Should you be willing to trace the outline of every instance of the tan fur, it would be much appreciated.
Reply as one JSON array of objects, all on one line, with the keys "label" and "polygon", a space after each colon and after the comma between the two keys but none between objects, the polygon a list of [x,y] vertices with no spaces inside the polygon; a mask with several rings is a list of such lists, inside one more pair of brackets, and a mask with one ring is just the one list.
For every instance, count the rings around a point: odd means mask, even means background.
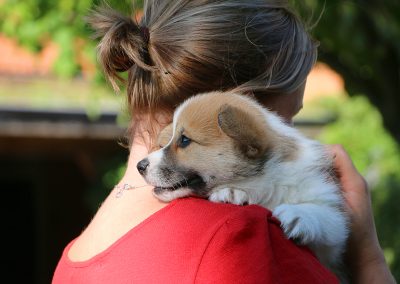
[{"label": "tan fur", "polygon": [[272,145],[271,144],[270,131],[264,121],[260,121],[253,115],[236,107],[233,107],[225,104],[220,110],[218,117],[218,123],[222,131],[237,143],[243,154],[250,158],[262,157]]},{"label": "tan fur", "polygon": [[157,140],[157,143],[158,149],[163,147],[168,144],[173,134],[173,127],[172,123],[168,125],[159,133]]},{"label": "tan fur", "polygon": [[[261,111],[240,97],[234,96],[229,93],[212,92],[207,95],[197,97],[194,102],[185,107],[179,116],[174,134],[176,139],[182,133],[201,145],[213,148],[213,152],[209,150],[200,152],[193,150],[189,151],[178,151],[182,149],[174,148],[178,152],[184,153],[177,153],[177,159],[187,159],[192,160],[191,155],[194,155],[193,158],[198,164],[199,160],[198,155],[203,155],[219,153],[232,150],[239,148],[244,154],[250,158],[255,158],[264,155],[268,149],[279,148],[283,160],[293,160],[296,156],[297,149],[295,143],[275,132],[264,119]],[[160,133],[159,141],[162,141],[161,146],[166,145],[169,141],[173,131],[169,128]]]},{"label": "tan fur", "polygon": [[288,138],[283,136],[277,136],[276,138],[278,142],[275,147],[279,147],[279,151],[282,155],[281,157],[282,161],[293,161],[297,158],[298,152],[298,147],[296,143]]}]

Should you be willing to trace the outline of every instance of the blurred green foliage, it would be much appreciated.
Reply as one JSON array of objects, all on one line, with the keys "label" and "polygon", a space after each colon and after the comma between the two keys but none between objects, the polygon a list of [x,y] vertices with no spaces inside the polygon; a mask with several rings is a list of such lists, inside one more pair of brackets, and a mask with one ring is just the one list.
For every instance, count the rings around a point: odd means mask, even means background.
[{"label": "blurred green foliage", "polygon": [[399,112],[400,114],[400,40],[400,2],[396,0],[379,1],[375,0],[341,0],[337,1],[321,0],[309,0],[299,1],[291,0],[292,3],[312,28],[311,33],[320,42],[319,53],[319,60],[323,61],[342,75],[345,81],[346,89],[351,96],[361,94],[368,97],[371,103],[375,105],[382,115],[384,125],[395,139],[400,143]]},{"label": "blurred green foliage", "polygon": [[326,109],[335,109],[338,117],[336,122],[326,127],[319,138],[326,143],[339,143],[345,145],[351,155],[358,170],[365,175],[374,172],[373,166],[379,169],[379,176],[400,173],[400,153],[396,142],[383,127],[382,118],[380,114],[369,102],[364,96],[356,96],[352,98],[333,99],[323,100],[322,103]]},{"label": "blurred green foliage", "polygon": [[[61,49],[59,56],[54,68],[56,74],[63,77],[72,77],[79,74],[80,67],[77,61],[77,52],[76,41],[78,38],[85,39],[86,45],[84,49],[89,50],[91,54],[95,53],[94,43],[89,40],[91,33],[90,29],[86,24],[84,18],[93,7],[105,1],[93,0],[59,0],[55,1],[49,0],[6,0],[0,2],[0,32],[18,40],[20,44],[28,48],[33,51],[40,51],[46,42],[50,40],[56,42]],[[111,6],[122,11],[131,11],[132,0],[108,0],[107,3]],[[142,0],[138,1],[133,1],[135,5],[142,5]],[[90,59],[94,60],[95,56],[87,54]]]},{"label": "blurred green foliage", "polygon": [[400,197],[400,149],[396,142],[383,126],[381,115],[375,107],[363,96],[356,96],[349,99],[345,99],[337,100],[333,99],[320,101],[321,106],[328,110],[336,112],[338,116],[337,120],[333,123],[325,127],[317,139],[323,142],[330,144],[342,144],[351,156],[356,167],[361,172],[368,182],[371,192],[376,225],[380,242],[385,252],[385,256],[396,279],[400,281],[400,208],[397,203]]}]

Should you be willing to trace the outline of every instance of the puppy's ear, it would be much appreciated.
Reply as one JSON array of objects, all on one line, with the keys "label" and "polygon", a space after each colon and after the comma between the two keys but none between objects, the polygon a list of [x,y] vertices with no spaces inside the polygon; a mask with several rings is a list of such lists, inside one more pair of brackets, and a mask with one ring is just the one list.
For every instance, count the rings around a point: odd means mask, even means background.
[{"label": "puppy's ear", "polygon": [[249,158],[258,158],[264,156],[268,149],[268,145],[267,128],[264,121],[261,119],[258,120],[256,116],[251,115],[240,109],[229,105],[224,105],[219,109],[218,120],[219,126],[223,132],[237,142],[242,152]]},{"label": "puppy's ear", "polygon": [[159,146],[159,148],[166,146],[172,137],[173,135],[173,127],[172,123],[168,125],[159,133],[157,140],[157,146]]}]

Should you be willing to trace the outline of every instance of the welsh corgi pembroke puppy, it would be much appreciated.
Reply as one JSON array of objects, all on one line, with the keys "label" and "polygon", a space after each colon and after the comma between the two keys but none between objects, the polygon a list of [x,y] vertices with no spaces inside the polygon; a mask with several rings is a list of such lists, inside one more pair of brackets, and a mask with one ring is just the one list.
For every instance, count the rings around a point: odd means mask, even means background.
[{"label": "welsh corgi pembroke puppy", "polygon": [[172,124],[163,130],[159,137],[162,148],[151,153],[136,165],[138,169],[148,183],[154,186],[154,195],[164,202],[191,195],[207,198],[212,201],[239,204],[257,204],[272,210],[274,216],[280,220],[282,228],[287,237],[309,247],[324,265],[337,274],[348,235],[348,218],[344,209],[344,203],[333,170],[333,162],[325,147],[318,142],[307,138],[295,129],[284,123],[275,113],[270,111],[249,97],[231,92],[213,92],[194,96],[183,103],[175,111]]}]

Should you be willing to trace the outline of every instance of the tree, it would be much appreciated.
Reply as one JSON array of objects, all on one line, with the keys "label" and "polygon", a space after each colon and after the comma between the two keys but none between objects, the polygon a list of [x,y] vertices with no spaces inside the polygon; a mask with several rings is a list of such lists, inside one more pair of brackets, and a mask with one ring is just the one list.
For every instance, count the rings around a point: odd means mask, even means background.
[{"label": "tree", "polygon": [[[23,1],[13,0],[0,1],[0,32],[10,37],[17,39],[19,43],[33,51],[39,51],[48,40],[55,42],[60,48],[60,52],[57,60],[54,66],[54,70],[57,75],[65,77],[72,77],[80,73],[80,67],[78,63],[78,53],[83,52],[95,62],[95,48],[94,43],[88,40],[91,33],[84,19],[90,9],[99,4],[105,2],[115,8],[125,12],[131,9],[132,2],[141,8],[142,0],[125,0],[121,1],[115,0],[59,0],[55,1],[49,0],[25,0]],[[82,46],[78,44],[80,40],[84,42],[83,51],[81,50]]]},{"label": "tree", "polygon": [[388,0],[384,1],[374,0],[333,1],[323,0],[307,0],[301,6],[292,1],[304,17],[310,18],[310,11],[314,11],[320,18],[312,32],[315,38],[320,41],[319,60],[325,62],[343,76],[348,93],[352,96],[361,94],[366,96],[379,110],[383,118],[384,125],[399,144],[400,142],[400,128],[399,124],[400,104],[400,6],[399,0]]}]

